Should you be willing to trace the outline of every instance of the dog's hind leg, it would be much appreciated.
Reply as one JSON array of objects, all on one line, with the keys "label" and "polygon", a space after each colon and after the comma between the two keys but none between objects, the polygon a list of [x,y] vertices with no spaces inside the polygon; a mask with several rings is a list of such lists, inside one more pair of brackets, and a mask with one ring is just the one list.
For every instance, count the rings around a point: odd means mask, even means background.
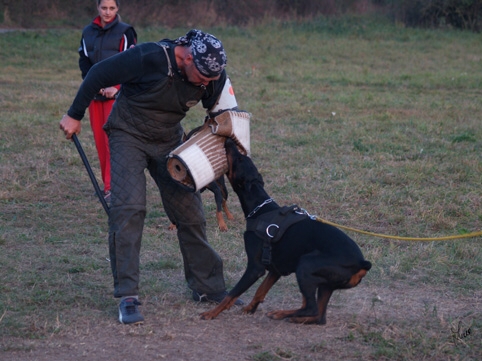
[{"label": "dog's hind leg", "polygon": [[242,310],[246,313],[254,314],[256,310],[260,303],[264,302],[265,298],[267,294],[274,284],[278,281],[281,276],[280,274],[270,271],[258,288],[251,302]]},{"label": "dog's hind leg", "polygon": [[320,287],[318,290],[318,314],[315,316],[306,316],[303,307],[301,309],[292,311],[285,311],[285,318],[288,318],[288,321],[293,323],[312,324],[318,324],[322,325],[326,324],[326,314],[327,306],[333,292],[334,291],[330,289],[325,287]]},{"label": "dog's hind leg", "polygon": [[[266,314],[269,318],[276,320],[286,319],[284,318],[292,317],[295,313],[299,311],[299,309],[295,309],[291,310],[279,310],[271,311]],[[305,297],[303,297],[301,309],[305,308],[306,306],[306,301]]]},{"label": "dog's hind leg", "polygon": [[277,319],[288,318],[289,322],[295,323],[312,324],[319,324],[323,325],[326,324],[326,314],[327,306],[333,292],[333,290],[329,288],[321,285],[318,289],[318,296],[317,305],[318,311],[316,315],[312,315],[312,310],[306,307],[306,300],[307,299],[303,298],[303,304],[301,308],[297,310],[285,311],[275,311],[270,313],[272,319]]},{"label": "dog's hind leg", "polygon": [[325,286],[320,286],[318,289],[318,315],[319,313],[318,319],[316,323],[321,324],[326,324],[326,313],[328,304],[330,299],[333,292],[333,290]]},{"label": "dog's hind leg", "polygon": [[[317,303],[318,313],[316,317],[311,316],[311,310],[307,313],[302,309],[299,310],[290,317],[290,322],[303,323],[309,323],[326,324],[326,317],[327,307],[334,290],[337,289],[351,288],[356,286],[367,272],[363,269],[352,275],[353,271],[344,267],[329,265],[329,262],[325,261],[325,265],[314,272],[312,276],[317,278],[316,283],[318,287],[317,298]],[[300,289],[303,290],[305,281],[301,276],[298,280],[300,285]],[[311,292],[311,280],[308,285]]]},{"label": "dog's hind leg", "polygon": [[[278,319],[289,318],[289,322],[312,324],[314,323],[321,324],[326,324],[326,308],[332,294],[333,290],[330,286],[331,278],[334,272],[337,276],[339,272],[338,267],[329,266],[327,261],[323,259],[319,251],[315,251],[302,257],[299,263],[296,271],[296,275],[299,287],[303,297],[303,303],[301,308],[296,310],[281,310],[268,313],[269,318]],[[318,289],[318,301],[316,296]],[[326,265],[321,267],[320,264]]]},{"label": "dog's hind leg", "polygon": [[280,320],[278,319],[290,318],[290,322],[303,323],[316,323],[319,316],[316,298],[316,293],[320,280],[319,275],[316,275],[317,265],[319,262],[319,252],[313,252],[313,253],[306,255],[301,258],[296,271],[296,275],[299,287],[303,297],[303,302],[301,308],[294,310],[279,310],[268,313],[267,316],[273,319]]}]

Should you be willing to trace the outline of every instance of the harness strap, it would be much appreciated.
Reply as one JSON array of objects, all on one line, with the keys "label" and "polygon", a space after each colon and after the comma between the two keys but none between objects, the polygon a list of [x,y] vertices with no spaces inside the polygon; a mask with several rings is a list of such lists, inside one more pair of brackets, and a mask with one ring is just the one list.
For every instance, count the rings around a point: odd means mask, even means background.
[{"label": "harness strap", "polygon": [[290,206],[286,206],[261,215],[254,219],[248,217],[247,224],[247,231],[251,231],[255,232],[257,236],[263,240],[263,248],[262,261],[265,266],[271,264],[271,256],[272,244],[278,242],[288,228],[292,225],[309,217],[302,209],[295,205]]}]

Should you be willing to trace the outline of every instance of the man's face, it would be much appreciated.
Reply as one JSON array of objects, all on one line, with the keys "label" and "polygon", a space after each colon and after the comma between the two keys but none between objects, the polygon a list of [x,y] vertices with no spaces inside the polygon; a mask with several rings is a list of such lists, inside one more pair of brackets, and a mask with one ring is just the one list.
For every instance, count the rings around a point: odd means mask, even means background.
[{"label": "man's face", "polygon": [[197,86],[201,86],[202,85],[207,86],[210,81],[216,80],[220,78],[220,75],[217,76],[212,78],[209,78],[200,73],[197,69],[193,61],[191,61],[186,65],[185,70],[186,76],[188,80],[188,81]]}]

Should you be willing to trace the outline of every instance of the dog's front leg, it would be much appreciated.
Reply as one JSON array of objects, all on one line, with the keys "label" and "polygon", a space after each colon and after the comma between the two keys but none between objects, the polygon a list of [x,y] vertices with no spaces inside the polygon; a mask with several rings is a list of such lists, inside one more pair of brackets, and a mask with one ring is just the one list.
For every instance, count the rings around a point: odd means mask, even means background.
[{"label": "dog's front leg", "polygon": [[244,312],[252,314],[256,311],[260,303],[264,302],[266,296],[269,291],[276,282],[280,279],[281,275],[278,273],[270,271],[267,276],[260,285],[257,290],[251,302],[245,307],[243,309]]},{"label": "dog's front leg", "polygon": [[248,257],[248,265],[246,270],[240,280],[228,294],[221,303],[209,311],[205,312],[201,314],[201,319],[209,320],[216,317],[223,311],[230,308],[233,305],[237,298],[253,285],[257,280],[265,274],[265,268],[261,263],[249,261]]},{"label": "dog's front leg", "polygon": [[230,308],[235,302],[238,297],[248,289],[263,275],[265,271],[264,266],[260,276],[258,271],[254,271],[248,267],[241,279],[222,301],[215,307],[209,311],[201,313],[201,319],[208,320],[213,319],[219,315],[223,311]]},{"label": "dog's front leg", "polygon": [[210,320],[216,318],[220,313],[226,309],[229,309],[235,302],[238,297],[233,297],[228,294],[216,307],[208,311],[201,313],[201,319],[206,320]]}]

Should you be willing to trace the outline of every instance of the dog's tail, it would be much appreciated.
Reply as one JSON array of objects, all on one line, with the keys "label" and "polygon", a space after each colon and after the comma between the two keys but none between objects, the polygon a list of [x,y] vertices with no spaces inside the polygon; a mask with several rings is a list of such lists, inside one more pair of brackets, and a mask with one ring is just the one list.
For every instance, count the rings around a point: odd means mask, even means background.
[{"label": "dog's tail", "polygon": [[366,260],[362,260],[361,262],[360,260],[360,265],[361,269],[363,269],[367,271],[369,271],[370,270],[372,266],[371,262],[370,262]]}]

